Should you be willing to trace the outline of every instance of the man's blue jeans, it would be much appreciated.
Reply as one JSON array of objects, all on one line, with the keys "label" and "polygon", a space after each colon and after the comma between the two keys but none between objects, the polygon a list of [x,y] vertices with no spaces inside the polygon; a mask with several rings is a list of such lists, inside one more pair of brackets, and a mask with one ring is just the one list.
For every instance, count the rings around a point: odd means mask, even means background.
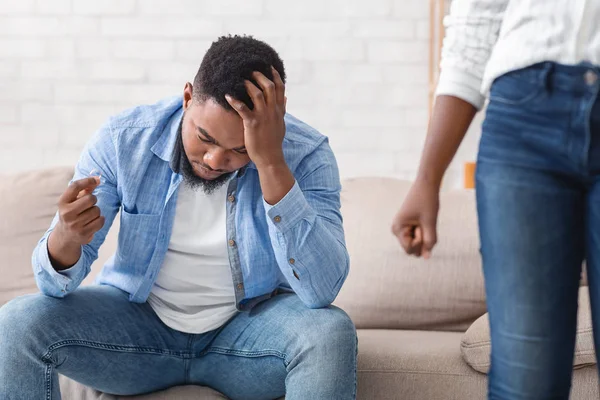
[{"label": "man's blue jeans", "polygon": [[62,300],[36,294],[20,297],[0,308],[0,400],[60,400],[57,372],[103,392],[124,395],[147,393],[177,385],[194,384],[212,387],[232,399],[274,399],[284,395],[292,400],[321,399],[356,399],[356,366],[357,342],[355,328],[348,316],[339,308],[308,309],[295,294],[280,294],[257,306],[249,312],[240,313],[219,330],[199,335],[178,332],[163,324],[147,303],[139,304],[128,302],[128,294],[109,286],[82,287]]},{"label": "man's blue jeans", "polygon": [[572,374],[580,275],[583,259],[587,262],[594,327],[596,348],[600,348],[600,168],[600,68],[590,65],[566,66],[549,63],[543,63],[502,76],[493,85],[479,151],[476,179],[481,244],[492,340],[491,369],[489,377],[489,399],[568,399]]}]

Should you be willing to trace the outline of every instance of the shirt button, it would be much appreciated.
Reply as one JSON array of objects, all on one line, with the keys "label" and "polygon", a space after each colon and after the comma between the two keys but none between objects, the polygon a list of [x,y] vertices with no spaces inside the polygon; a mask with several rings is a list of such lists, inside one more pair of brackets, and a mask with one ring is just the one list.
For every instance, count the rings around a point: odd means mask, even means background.
[{"label": "shirt button", "polygon": [[228,242],[228,243],[230,247],[234,247],[236,243],[233,239],[230,239]]},{"label": "shirt button", "polygon": [[289,263],[293,265],[294,263],[295,265],[295,259],[294,258],[290,258],[289,261]]},{"label": "shirt button", "polygon": [[281,217],[279,216],[275,216],[273,220],[275,220],[273,221],[277,223],[281,222]]},{"label": "shirt button", "polygon": [[244,287],[243,283],[239,283],[238,285],[237,283],[237,289],[242,290]]},{"label": "shirt button", "polygon": [[228,196],[228,200],[230,203],[234,203],[235,201],[235,196],[232,194]]},{"label": "shirt button", "polygon": [[593,71],[589,70],[585,73],[584,78],[587,85],[591,86],[595,85],[598,80],[598,74]]}]

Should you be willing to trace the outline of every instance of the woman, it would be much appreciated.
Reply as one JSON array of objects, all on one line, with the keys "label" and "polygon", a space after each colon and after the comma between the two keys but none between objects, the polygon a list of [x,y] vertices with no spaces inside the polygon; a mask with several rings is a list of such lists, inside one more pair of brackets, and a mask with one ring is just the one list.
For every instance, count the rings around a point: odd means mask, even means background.
[{"label": "woman", "polygon": [[587,262],[596,346],[600,348],[600,71],[600,0],[454,0],[448,17],[437,97],[417,178],[394,221],[393,231],[408,254],[429,258],[436,241],[436,225],[440,185],[444,174],[477,111],[481,108],[488,93],[490,100],[483,126],[476,173],[477,197],[482,256],[491,329],[492,349],[489,391],[489,399],[568,399],[571,380],[576,328],[578,289],[583,259]]}]

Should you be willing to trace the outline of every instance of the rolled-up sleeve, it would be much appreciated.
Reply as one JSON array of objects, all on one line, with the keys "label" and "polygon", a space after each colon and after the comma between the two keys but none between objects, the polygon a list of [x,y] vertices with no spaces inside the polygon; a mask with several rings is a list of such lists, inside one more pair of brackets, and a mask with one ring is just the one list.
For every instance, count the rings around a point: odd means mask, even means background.
[{"label": "rolled-up sleeve", "polygon": [[52,266],[47,246],[48,242],[49,233],[41,239],[34,251],[32,259],[36,280],[41,291],[45,293],[56,297],[60,297],[70,291],[70,289],[77,286],[87,275],[85,266],[86,260],[84,256],[80,257],[76,264],[66,270],[56,271]]},{"label": "rolled-up sleeve", "polygon": [[336,160],[327,142],[324,141],[308,156],[302,161],[295,173],[297,180],[291,190],[276,204],[272,206],[264,202],[272,245],[280,269],[300,299],[310,308],[318,308],[330,305],[336,297],[349,272],[349,257],[346,247],[341,213],[340,195],[341,187]]},{"label": "rolled-up sleeve", "polygon": [[59,220],[58,212],[55,216],[48,230],[40,240],[34,250],[32,256],[32,265],[37,286],[43,294],[54,297],[63,297],[76,289],[89,273],[92,263],[98,258],[98,250],[104,241],[107,234],[117,213],[120,203],[116,187],[116,165],[115,138],[108,122],[107,124],[94,134],[84,149],[76,166],[74,176],[71,182],[88,176],[93,169],[101,174],[101,184],[92,192],[97,198],[96,206],[100,207],[101,215],[105,217],[105,223],[102,229],[95,234],[93,240],[88,244],[81,247],[81,255],[76,264],[65,270],[57,271],[53,266],[49,257],[48,244],[48,239]]},{"label": "rolled-up sleeve", "polygon": [[450,13],[444,20],[446,35],[444,40],[440,65],[441,71],[435,96],[444,95],[455,96],[470,103],[478,109],[482,108],[485,101],[485,97],[481,89],[486,67],[498,38],[508,0],[453,0]]}]

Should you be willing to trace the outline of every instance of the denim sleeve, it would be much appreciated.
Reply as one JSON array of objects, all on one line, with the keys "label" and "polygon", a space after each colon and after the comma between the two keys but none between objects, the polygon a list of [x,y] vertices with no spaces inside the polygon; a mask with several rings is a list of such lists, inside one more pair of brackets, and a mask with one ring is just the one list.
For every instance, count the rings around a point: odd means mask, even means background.
[{"label": "denim sleeve", "polygon": [[281,201],[272,206],[264,202],[272,245],[279,267],[293,289],[309,308],[319,308],[327,306],[333,302],[347,276],[349,269],[349,257],[346,247],[340,207],[340,197],[341,185],[336,160],[327,142],[323,141],[318,148],[302,161],[295,173],[297,180],[293,187]]},{"label": "denim sleeve", "polygon": [[82,246],[81,256],[75,265],[66,270],[56,272],[51,263],[48,252],[48,238],[59,220],[57,212],[48,230],[38,243],[32,254],[32,265],[37,285],[42,293],[49,296],[62,298],[77,288],[90,271],[91,266],[98,256],[98,250],[104,241],[120,205],[120,201],[117,191],[117,178],[115,140],[109,122],[98,131],[92,137],[85,147],[76,166],[74,176],[71,182],[88,176],[94,169],[101,174],[101,183],[94,192],[98,200],[96,204],[105,218],[105,226],[96,233],[91,243]]},{"label": "denim sleeve", "polygon": [[498,39],[506,8],[509,2],[508,0],[453,0],[450,13],[445,19],[446,34],[443,45],[442,56],[440,64],[441,70],[436,95],[451,95],[463,99],[479,109],[483,106],[485,98],[481,91],[484,74],[493,49]]}]

